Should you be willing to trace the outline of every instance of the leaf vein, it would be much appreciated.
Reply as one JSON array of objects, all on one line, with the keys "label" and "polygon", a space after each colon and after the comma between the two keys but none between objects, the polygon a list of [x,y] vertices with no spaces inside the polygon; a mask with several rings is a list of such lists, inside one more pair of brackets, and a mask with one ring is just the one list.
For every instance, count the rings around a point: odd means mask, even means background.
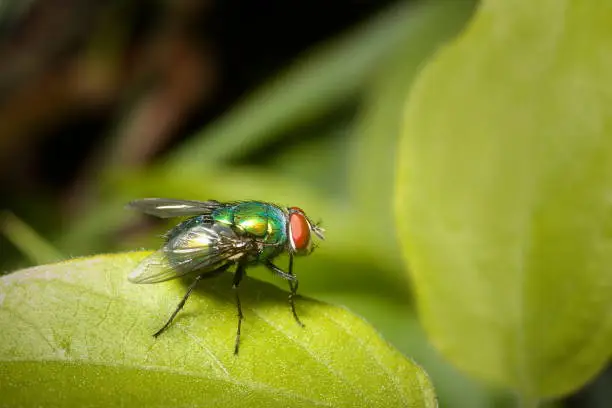
[{"label": "leaf vein", "polygon": [[297,346],[302,349],[310,356],[316,361],[327,369],[331,374],[337,378],[342,382],[346,384],[353,390],[356,395],[360,395],[365,400],[371,403],[368,397],[364,394],[357,388],[343,375],[336,370],[335,370],[325,361],[319,358],[315,355],[306,347],[300,343],[293,337],[288,334],[270,321],[266,319],[253,308],[248,306],[247,309],[251,310],[255,315],[273,329],[282,334],[290,340]]},{"label": "leaf vein", "polygon": [[394,376],[386,366],[377,358],[377,354],[373,352],[369,346],[362,341],[359,337],[355,335],[343,324],[332,317],[327,312],[323,311],[323,316],[329,320],[333,322],[350,336],[354,338],[357,343],[371,355],[372,355],[374,360],[394,385],[397,390],[400,397],[405,406],[411,406],[408,398],[403,389],[397,380],[396,376]]}]

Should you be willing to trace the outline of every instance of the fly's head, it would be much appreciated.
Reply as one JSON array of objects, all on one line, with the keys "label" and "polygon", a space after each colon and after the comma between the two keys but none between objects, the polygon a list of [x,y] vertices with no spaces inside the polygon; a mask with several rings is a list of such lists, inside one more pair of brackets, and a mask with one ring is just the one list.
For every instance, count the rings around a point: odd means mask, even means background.
[{"label": "fly's head", "polygon": [[313,252],[316,246],[312,238],[313,235],[322,240],[324,240],[324,229],[317,224],[313,223],[306,215],[303,210],[297,207],[291,207],[287,209],[289,213],[288,231],[288,235],[291,252],[296,255],[308,255]]}]

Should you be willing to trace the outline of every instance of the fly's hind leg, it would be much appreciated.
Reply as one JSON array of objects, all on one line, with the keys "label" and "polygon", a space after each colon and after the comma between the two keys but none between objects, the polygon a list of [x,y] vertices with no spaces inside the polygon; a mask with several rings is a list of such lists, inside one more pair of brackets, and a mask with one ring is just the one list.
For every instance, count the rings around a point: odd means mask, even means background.
[{"label": "fly's hind leg", "polygon": [[233,284],[233,288],[235,292],[235,299],[236,303],[238,320],[236,336],[235,343],[234,355],[237,355],[239,351],[239,347],[241,331],[241,327],[242,321],[244,317],[242,311],[241,304],[239,296],[238,287],[241,281],[245,274],[246,268],[244,263],[240,262],[238,266],[234,275]]},{"label": "fly's hind leg", "polygon": [[156,338],[166,330],[179,312],[184,306],[188,298],[201,279],[210,278],[218,275],[225,271],[229,266],[229,264],[226,264],[210,272],[198,275],[193,282],[189,286],[187,291],[166,323],[156,332],[152,335]]}]

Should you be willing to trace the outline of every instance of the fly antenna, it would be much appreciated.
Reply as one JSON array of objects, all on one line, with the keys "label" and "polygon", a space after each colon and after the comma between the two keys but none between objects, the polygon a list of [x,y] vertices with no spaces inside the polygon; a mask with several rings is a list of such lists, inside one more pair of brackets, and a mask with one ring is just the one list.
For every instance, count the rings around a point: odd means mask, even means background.
[{"label": "fly antenna", "polygon": [[319,223],[313,224],[312,229],[312,230],[315,234],[319,238],[322,240],[325,240],[324,233],[325,233],[325,229],[324,228],[320,226],[321,221],[317,222]]}]

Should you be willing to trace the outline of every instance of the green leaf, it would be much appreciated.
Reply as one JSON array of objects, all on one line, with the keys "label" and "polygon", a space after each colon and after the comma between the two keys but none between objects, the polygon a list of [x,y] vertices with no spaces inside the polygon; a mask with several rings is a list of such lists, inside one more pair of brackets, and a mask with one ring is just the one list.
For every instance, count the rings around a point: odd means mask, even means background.
[{"label": "green leaf", "polygon": [[400,226],[399,234],[416,288],[421,319],[435,346],[458,367],[479,378],[516,389],[525,402],[569,393],[586,383],[609,361],[612,341],[612,200],[612,63],[608,53],[612,38],[612,3],[600,1],[485,1],[467,33],[426,68],[410,96],[401,146],[396,208]]},{"label": "green leaf", "polygon": [[[487,388],[484,384],[475,381],[457,370],[441,357],[431,345],[411,306],[394,301],[390,301],[388,296],[371,296],[347,292],[345,293],[332,293],[328,295],[322,295],[322,299],[347,306],[356,313],[365,318],[389,341],[401,351],[410,354],[427,372],[435,388],[440,407],[499,408],[505,408],[516,407],[514,396]],[[300,289],[302,284],[300,280]]]},{"label": "green leaf", "polygon": [[11,212],[6,211],[0,215],[0,232],[4,234],[9,241],[14,244],[31,263],[36,264],[40,264],[58,261],[64,258],[57,250],[26,223]]},{"label": "green leaf", "polygon": [[245,319],[243,324],[240,354],[234,357],[233,348],[237,319],[230,273],[200,285],[168,331],[155,340],[151,335],[168,317],[185,291],[186,282],[177,280],[155,285],[137,285],[127,282],[125,276],[148,251],[85,258],[23,270],[0,278],[0,393],[4,404],[26,406],[55,405],[62,406],[185,406],[189,405],[269,407],[330,406],[436,406],[436,399],[428,377],[417,365],[390,346],[364,321],[344,309],[308,299],[298,298],[297,309],[306,326],[302,328],[295,323],[287,304],[287,294],[268,284],[247,278],[241,286],[241,297]]}]

